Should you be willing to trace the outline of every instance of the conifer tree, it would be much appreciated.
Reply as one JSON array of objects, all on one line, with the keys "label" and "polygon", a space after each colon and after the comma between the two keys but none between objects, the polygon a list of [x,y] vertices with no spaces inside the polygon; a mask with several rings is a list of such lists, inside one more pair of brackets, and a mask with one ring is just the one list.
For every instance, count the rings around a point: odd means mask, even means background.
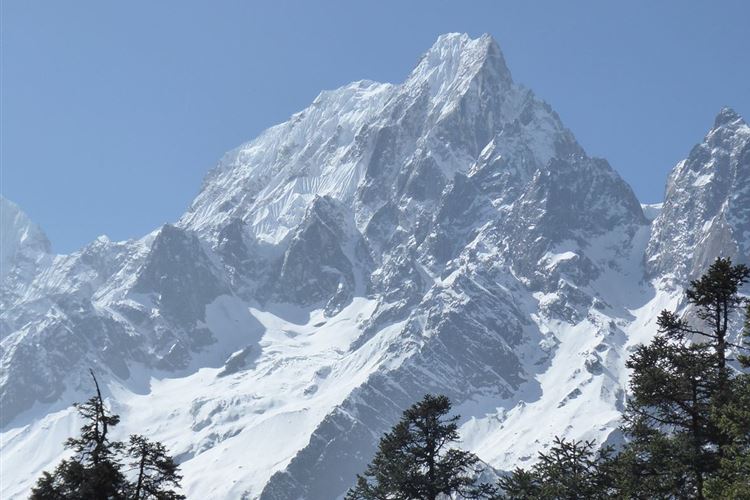
[{"label": "conifer tree", "polygon": [[750,374],[744,373],[730,380],[730,391],[727,403],[715,409],[715,417],[717,424],[729,439],[725,447],[725,453],[720,459],[719,470],[707,481],[706,490],[706,498],[719,499],[750,499]]},{"label": "conifer tree", "polygon": [[518,468],[509,476],[500,479],[498,485],[503,492],[499,498],[516,499],[557,499],[562,500],[609,499],[614,481],[611,459],[612,449],[608,447],[597,450],[594,441],[570,441],[555,436],[553,445],[548,452],[540,452],[538,462],[529,470]]},{"label": "conifer tree", "polygon": [[[32,491],[30,499],[35,500],[138,500],[146,499],[163,500],[182,500],[184,496],[175,492],[172,488],[179,488],[181,479],[177,466],[160,442],[152,442],[141,436],[133,435],[126,450],[122,442],[109,440],[109,430],[120,422],[120,418],[105,407],[97,379],[91,371],[97,393],[84,404],[74,404],[84,421],[79,438],[68,438],[64,446],[74,451],[73,457],[62,461],[52,473],[44,471]],[[135,482],[128,481],[122,470],[121,458],[124,452],[131,460],[129,473],[135,477]]]},{"label": "conifer tree", "polygon": [[126,452],[130,460],[131,469],[137,473],[130,488],[131,492],[128,496],[129,499],[137,500],[154,498],[160,500],[180,500],[186,497],[175,492],[172,488],[179,488],[182,477],[178,472],[178,467],[162,443],[150,441],[141,435],[131,435]]},{"label": "conifer tree", "polygon": [[733,312],[743,304],[738,290],[750,278],[750,269],[743,265],[733,265],[730,259],[718,258],[700,279],[692,281],[686,295],[698,318],[708,325],[707,329],[695,328],[673,312],[663,311],[658,319],[659,333],[649,345],[638,347],[626,365],[633,370],[631,382],[632,396],[628,402],[623,429],[630,441],[617,461],[624,475],[619,478],[628,485],[630,496],[648,496],[656,498],[679,496],[704,499],[707,481],[717,474],[725,461],[732,439],[726,426],[721,426],[716,416],[725,414],[723,407],[732,401],[733,376],[727,363],[730,344],[727,337]]},{"label": "conifer tree", "polygon": [[613,492],[615,498],[642,499],[657,499],[694,498],[689,478],[682,463],[676,459],[682,453],[680,447],[685,444],[659,430],[644,426],[632,432],[639,437],[630,441],[613,460],[612,467],[614,477]]},{"label": "conifer tree", "polygon": [[[713,417],[722,433],[727,439],[720,461],[720,467],[716,474],[706,482],[706,496],[713,499],[736,498],[750,498],[750,373],[742,373],[729,380],[728,396],[726,403],[715,407]],[[750,300],[746,304],[743,334],[745,352],[750,348]],[[746,354],[737,356],[741,366],[745,368],[750,368],[750,355]]]},{"label": "conifer tree", "polygon": [[632,394],[624,414],[624,429],[630,440],[631,459],[636,460],[627,467],[639,473],[633,480],[638,484],[655,479],[657,485],[692,498],[700,498],[706,477],[719,466],[715,443],[718,432],[711,417],[711,410],[717,385],[716,354],[705,344],[676,343],[660,333],[649,345],[638,347],[626,364],[632,369],[631,388]]},{"label": "conifer tree", "polygon": [[686,294],[689,303],[695,306],[697,316],[709,326],[708,330],[691,327],[684,319],[679,319],[673,312],[663,311],[659,319],[662,332],[673,338],[683,338],[690,335],[697,337],[696,341],[707,343],[715,350],[718,374],[717,398],[723,398],[729,376],[727,365],[727,352],[730,345],[727,338],[732,313],[742,306],[744,299],[739,293],[739,289],[750,277],[750,269],[743,264],[733,265],[730,258],[717,258],[702,277],[691,282]]},{"label": "conifer tree", "polygon": [[84,422],[81,431],[80,437],[67,439],[65,446],[73,450],[74,455],[71,459],[63,460],[52,473],[44,472],[32,491],[31,498],[36,500],[49,499],[81,499],[104,500],[125,498],[127,482],[121,470],[118,454],[122,443],[109,441],[109,429],[119,423],[119,416],[113,414],[107,410],[102,399],[100,389],[93,371],[91,372],[97,394],[84,403],[75,405]]},{"label": "conifer tree", "polygon": [[476,468],[479,459],[471,453],[448,447],[458,440],[457,423],[459,416],[447,417],[452,405],[447,397],[426,395],[422,400],[405,411],[402,418],[391,431],[381,439],[377,453],[364,474],[357,477],[357,484],[347,493],[346,500],[387,500],[392,499],[435,500],[442,495],[456,495],[463,498],[491,498],[495,488],[487,484],[475,485]]},{"label": "conifer tree", "polygon": [[745,315],[745,319],[743,333],[743,340],[744,338],[743,347],[745,352],[739,355],[738,359],[741,365],[745,368],[750,368],[750,355],[746,353],[750,348],[750,301],[749,299],[746,306]]}]

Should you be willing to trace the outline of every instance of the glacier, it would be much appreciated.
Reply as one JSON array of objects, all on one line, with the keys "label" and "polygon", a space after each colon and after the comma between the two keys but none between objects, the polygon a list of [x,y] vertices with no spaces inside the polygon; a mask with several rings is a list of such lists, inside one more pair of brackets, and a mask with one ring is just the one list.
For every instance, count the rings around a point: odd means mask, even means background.
[{"label": "glacier", "polygon": [[138,431],[164,443],[181,463],[188,498],[333,499],[341,497],[373,455],[379,438],[409,405],[428,392],[447,394],[461,415],[461,444],[498,471],[529,463],[555,436],[617,443],[619,417],[628,395],[626,360],[632,347],[654,335],[656,315],[665,307],[690,314],[682,297],[685,285],[719,255],[750,262],[750,127],[734,110],[722,108],[708,134],[669,175],[663,204],[644,206],[606,160],[589,157],[551,107],[513,79],[498,44],[489,36],[441,35],[401,84],[361,81],[320,94],[310,106],[230,152],[207,174],[201,190],[182,218],[139,239],[115,242],[103,236],[71,255],[54,255],[44,233],[13,203],[2,198],[0,316],[0,497],[23,498],[39,474],[65,456],[62,441],[76,432],[80,421],[70,405],[90,396],[89,366],[99,375],[109,405],[123,418],[115,437]]}]

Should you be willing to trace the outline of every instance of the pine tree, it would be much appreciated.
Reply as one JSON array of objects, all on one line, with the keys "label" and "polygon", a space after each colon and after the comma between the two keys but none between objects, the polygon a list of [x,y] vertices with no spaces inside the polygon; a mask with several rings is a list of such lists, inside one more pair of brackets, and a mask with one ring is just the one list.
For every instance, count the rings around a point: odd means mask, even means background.
[{"label": "pine tree", "polygon": [[80,494],[81,490],[80,486],[85,480],[85,473],[84,468],[80,463],[73,460],[63,460],[55,469],[53,473],[43,472],[32,491],[30,498],[33,500],[69,500],[81,498]]},{"label": "pine tree", "polygon": [[125,498],[127,482],[121,470],[118,454],[122,443],[109,441],[109,429],[119,423],[119,416],[110,413],[105,407],[99,386],[93,371],[91,371],[97,393],[85,403],[74,405],[84,421],[79,438],[68,438],[65,446],[75,452],[73,458],[61,461],[52,474],[45,472],[39,480],[31,495],[31,499],[81,499],[104,500]]},{"label": "pine tree", "polygon": [[683,454],[681,450],[685,443],[655,429],[644,426],[631,434],[638,437],[630,441],[613,460],[612,469],[614,477],[613,490],[615,498],[642,499],[656,499],[693,498],[694,490],[681,462],[675,458]]},{"label": "pine tree", "polygon": [[[79,438],[68,438],[64,446],[74,451],[74,456],[61,462],[52,473],[44,471],[31,492],[31,500],[139,500],[144,499],[167,500],[180,500],[186,497],[173,491],[172,487],[179,488],[181,477],[178,473],[178,468],[161,443],[152,442],[141,436],[131,436],[127,451],[122,442],[109,440],[109,429],[119,423],[120,418],[105,407],[97,379],[91,371],[97,393],[84,404],[74,404],[84,421]],[[136,482],[129,482],[122,471],[121,457],[124,451],[131,460],[130,465]]]},{"label": "pine tree", "polygon": [[448,446],[458,440],[457,423],[459,416],[447,417],[452,405],[447,397],[426,395],[422,400],[405,411],[401,420],[381,439],[377,453],[364,474],[357,477],[357,484],[347,493],[346,500],[386,500],[390,499],[435,500],[441,495],[457,495],[464,498],[490,498],[494,493],[494,488],[488,484],[475,485],[476,467],[479,461],[477,456]]},{"label": "pine tree", "polygon": [[649,345],[638,347],[626,365],[632,369],[631,396],[624,416],[625,422],[623,428],[630,441],[618,459],[621,484],[625,484],[630,496],[703,498],[707,481],[716,474],[725,458],[731,439],[728,433],[718,422],[716,417],[731,400],[732,373],[727,364],[730,344],[727,335],[733,313],[743,302],[738,290],[750,276],[750,271],[745,265],[733,265],[730,259],[718,258],[700,279],[692,281],[686,293],[688,302],[695,307],[695,315],[707,325],[708,329],[695,328],[673,312],[663,311],[658,319],[659,333]]},{"label": "pine tree", "polygon": [[540,498],[542,485],[540,479],[536,473],[519,467],[517,467],[510,475],[500,479],[498,482],[498,487],[501,492],[497,497],[499,499],[530,500]]},{"label": "pine tree", "polygon": [[[735,498],[740,499],[750,499],[750,373],[742,373],[729,380],[727,403],[713,407],[713,417],[721,431],[727,439],[720,462],[719,470],[707,481],[706,490],[706,497],[713,499]],[[745,349],[750,348],[750,301],[748,301],[745,312],[745,318],[743,336]],[[737,357],[743,368],[750,368],[750,355],[744,354]]]},{"label": "pine tree", "polygon": [[[743,343],[743,347],[745,351],[750,350],[750,300],[748,300],[745,313],[745,319],[743,333],[744,342]],[[745,368],[750,368],[750,356],[746,353],[738,356],[738,359],[741,365]]]},{"label": "pine tree", "polygon": [[[650,471],[658,477],[661,484],[671,483],[670,489],[684,491],[688,496],[700,498],[705,479],[718,465],[717,451],[711,444],[716,441],[717,431],[711,418],[711,410],[717,385],[716,354],[705,344],[691,344],[687,341],[676,342],[660,334],[648,345],[638,347],[627,363],[632,370],[631,387],[632,394],[624,415],[624,430],[631,440],[631,447],[641,452],[633,457],[639,458],[642,471]],[[678,469],[671,466],[675,461],[682,465]]]},{"label": "pine tree", "polygon": [[742,374],[731,380],[729,398],[728,403],[715,409],[714,416],[718,425],[729,439],[725,447],[725,453],[721,458],[718,471],[707,481],[706,492],[708,498],[723,499],[750,499],[750,374]]},{"label": "pine tree", "polygon": [[673,313],[663,311],[660,320],[662,332],[674,338],[690,335],[697,336],[698,340],[707,339],[707,343],[712,346],[716,353],[717,367],[719,373],[717,393],[717,397],[721,398],[725,396],[726,385],[730,375],[727,366],[727,352],[729,344],[727,336],[733,311],[741,307],[744,300],[739,294],[739,289],[750,277],[750,269],[743,264],[733,265],[730,258],[717,258],[700,279],[691,281],[686,293],[688,302],[696,307],[696,315],[708,325],[709,329],[695,329],[684,320],[680,319]]},{"label": "pine tree", "polygon": [[608,447],[597,451],[594,441],[570,441],[555,436],[553,445],[548,452],[540,452],[537,463],[529,470],[518,468],[509,476],[500,479],[498,485],[503,493],[499,498],[516,499],[557,499],[561,500],[610,499],[611,489],[614,480],[611,462],[612,449]]},{"label": "pine tree", "polygon": [[126,453],[131,459],[130,465],[132,470],[136,472],[134,481],[130,488],[129,499],[138,500],[144,499],[173,500],[181,500],[186,496],[176,493],[172,488],[179,488],[182,477],[178,472],[178,467],[162,443],[150,441],[141,435],[131,435]]}]

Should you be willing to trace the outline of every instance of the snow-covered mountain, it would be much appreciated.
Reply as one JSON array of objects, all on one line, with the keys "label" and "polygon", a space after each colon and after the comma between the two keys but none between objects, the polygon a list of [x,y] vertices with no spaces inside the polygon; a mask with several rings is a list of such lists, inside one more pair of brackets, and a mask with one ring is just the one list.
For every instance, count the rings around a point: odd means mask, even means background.
[{"label": "snow-covered mountain", "polygon": [[98,371],[114,410],[121,415],[120,436],[139,431],[165,443],[181,462],[189,498],[333,499],[341,496],[373,455],[377,441],[407,407],[428,391],[449,395],[462,415],[462,444],[493,466],[504,470],[531,460],[555,435],[612,442],[626,396],[628,348],[653,336],[657,311],[678,306],[683,284],[719,253],[747,262],[750,245],[750,131],[740,117],[725,108],[708,136],[671,174],[663,207],[641,207],[631,189],[604,160],[589,157],[549,106],[513,80],[500,50],[491,36],[442,35],[401,85],[361,81],[319,95],[309,107],[226,155],[209,174],[190,208],[174,225],[166,225],[139,240],[113,243],[103,236],[72,255],[51,255],[45,236],[13,205],[2,201],[3,279],[0,295],[0,398],[2,433],[2,498],[22,497],[39,473],[63,456],[62,442],[79,424],[70,404],[91,394],[88,366]]}]

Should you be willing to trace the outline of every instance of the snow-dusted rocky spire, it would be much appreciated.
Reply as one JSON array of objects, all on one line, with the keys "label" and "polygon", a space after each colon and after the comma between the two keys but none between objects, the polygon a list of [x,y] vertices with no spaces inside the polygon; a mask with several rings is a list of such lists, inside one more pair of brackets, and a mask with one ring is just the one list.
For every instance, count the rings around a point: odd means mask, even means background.
[{"label": "snow-dusted rocky spire", "polygon": [[715,119],[713,129],[717,129],[723,126],[740,126],[745,123],[741,116],[734,110],[729,107],[723,107],[717,115]]},{"label": "snow-dusted rocky spire", "polygon": [[740,115],[726,106],[716,116],[713,127],[701,143],[695,146],[687,157],[675,166],[668,179],[663,210],[653,223],[652,235],[646,254],[647,269],[651,275],[677,279],[678,284],[697,277],[717,255],[728,256],[740,262],[748,262],[750,258],[750,128]]},{"label": "snow-dusted rocky spire", "polygon": [[41,255],[50,252],[50,243],[41,228],[35,223],[14,203],[0,195],[0,279],[4,278],[12,269],[24,260],[34,260]]},{"label": "snow-dusted rocky spire", "polygon": [[419,63],[405,82],[406,86],[418,87],[422,85],[428,85],[432,97],[438,100],[450,100],[450,93],[464,90],[480,72],[487,72],[487,77],[508,86],[512,81],[511,74],[507,67],[502,53],[496,41],[488,34],[475,39],[470,38],[467,34],[451,33],[441,35],[434,44],[422,57]]}]

